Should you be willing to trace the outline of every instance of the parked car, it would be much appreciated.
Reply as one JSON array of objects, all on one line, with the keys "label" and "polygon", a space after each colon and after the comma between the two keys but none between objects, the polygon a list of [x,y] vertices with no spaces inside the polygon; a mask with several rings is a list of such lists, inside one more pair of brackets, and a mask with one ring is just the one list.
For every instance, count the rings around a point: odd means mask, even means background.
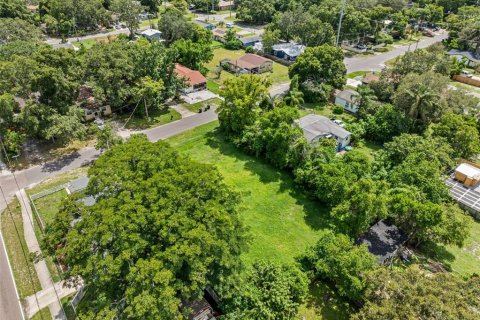
[{"label": "parked car", "polygon": [[234,26],[234,24],[229,22],[230,23],[226,23],[226,27],[229,28],[233,28]]},{"label": "parked car", "polygon": [[368,49],[367,45],[363,44],[357,44],[355,47],[358,49],[362,50],[366,50]]},{"label": "parked car", "polygon": [[343,121],[339,120],[333,120],[334,123],[341,127],[344,127],[345,125]]},{"label": "parked car", "polygon": [[426,29],[423,31],[423,35],[426,36],[430,37],[434,37],[435,35],[433,32],[433,31]]},{"label": "parked car", "polygon": [[472,76],[472,73],[466,70],[463,70],[462,72],[462,76],[469,78],[472,78],[473,74]]}]

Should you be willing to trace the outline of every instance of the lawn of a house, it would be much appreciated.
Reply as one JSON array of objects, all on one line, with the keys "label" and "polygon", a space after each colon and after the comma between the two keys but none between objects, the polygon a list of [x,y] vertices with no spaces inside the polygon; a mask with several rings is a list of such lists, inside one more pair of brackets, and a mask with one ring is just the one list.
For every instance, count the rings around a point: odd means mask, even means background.
[{"label": "lawn of a house", "polygon": [[210,105],[212,108],[220,106],[220,105],[222,101],[221,100],[217,98],[215,98],[205,101],[196,103],[192,105],[193,104],[184,103],[183,106],[192,112],[197,113],[200,108],[203,109],[208,105]]},{"label": "lawn of a house", "polygon": [[156,27],[157,29],[158,21],[160,19],[156,18],[155,19],[145,20],[141,22],[140,21],[139,27],[144,27],[148,26],[155,29]]},{"label": "lawn of a house", "polygon": [[[209,71],[207,76],[209,80],[217,84],[217,85],[221,85],[228,79],[235,77],[235,74],[222,70],[220,78],[216,78],[215,71],[218,67],[221,60],[228,59],[236,60],[238,59],[246,54],[244,50],[228,50],[224,48],[218,48],[214,50],[214,56],[212,60],[206,66]],[[273,65],[273,71],[262,74],[261,76],[267,78],[274,84],[284,83],[289,81],[288,72],[288,67],[282,65],[278,63],[274,62]]]},{"label": "lawn of a house", "polygon": [[333,118],[344,121],[346,123],[351,123],[356,121],[355,116],[345,111],[341,114],[333,114],[333,104],[313,103],[305,103],[300,110],[300,116],[304,116],[308,114],[316,114],[324,116],[330,119]]},{"label": "lawn of a house", "polygon": [[51,315],[48,307],[45,307],[35,314],[30,320],[44,320],[51,319],[52,317]]},{"label": "lawn of a house", "polygon": [[[225,141],[216,130],[219,122],[214,122],[176,136],[166,140],[173,146],[181,152],[188,155],[194,160],[216,166],[224,178],[226,183],[241,195],[241,202],[238,209],[241,219],[248,228],[253,238],[249,250],[242,256],[242,260],[249,265],[258,260],[266,260],[281,263],[294,263],[296,258],[304,252],[307,247],[315,243],[322,229],[327,227],[327,222],[325,218],[328,214],[328,210],[318,203],[309,199],[295,184],[292,177],[289,173],[280,171],[259,159],[246,155],[231,144]],[[347,319],[350,308],[347,304],[337,299],[335,294],[325,285],[320,283],[313,286],[306,303],[300,310],[299,316],[307,316],[307,319]],[[325,303],[323,299],[327,291],[332,299],[329,303]]]},{"label": "lawn of a house", "polygon": [[0,214],[0,225],[10,263],[11,264],[14,278],[20,299],[23,299],[42,289],[41,288],[34,266],[32,258],[28,251],[24,236],[23,222],[20,204],[18,200],[15,198],[4,212]]}]

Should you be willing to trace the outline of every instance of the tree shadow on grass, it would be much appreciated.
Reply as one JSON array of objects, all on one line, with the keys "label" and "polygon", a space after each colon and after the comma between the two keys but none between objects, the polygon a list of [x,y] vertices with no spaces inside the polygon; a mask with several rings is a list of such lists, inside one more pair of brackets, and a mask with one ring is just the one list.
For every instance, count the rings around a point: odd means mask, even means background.
[{"label": "tree shadow on grass", "polygon": [[315,311],[315,315],[321,315],[323,319],[349,319],[351,314],[354,312],[354,308],[346,301],[337,295],[336,291],[328,285],[319,281],[316,281],[309,286],[309,293],[306,300],[306,305],[309,310]]},{"label": "tree shadow on grass", "polygon": [[424,244],[421,248],[420,253],[424,255],[425,258],[429,258],[439,262],[449,271],[453,270],[452,269],[452,264],[456,258],[453,254],[448,251],[445,246],[431,242]]},{"label": "tree shadow on grass", "polygon": [[305,214],[305,222],[314,230],[320,230],[328,227],[329,223],[327,220],[329,217],[329,208],[319,202],[312,199],[305,190],[295,183],[292,172],[284,170],[277,169],[263,159],[248,155],[232,143],[226,140],[217,127],[215,130],[206,134],[208,146],[219,151],[223,155],[235,158],[245,163],[244,168],[259,177],[260,181],[265,184],[279,182],[279,188],[277,193],[282,193],[286,192],[295,199],[297,204],[303,207]]}]

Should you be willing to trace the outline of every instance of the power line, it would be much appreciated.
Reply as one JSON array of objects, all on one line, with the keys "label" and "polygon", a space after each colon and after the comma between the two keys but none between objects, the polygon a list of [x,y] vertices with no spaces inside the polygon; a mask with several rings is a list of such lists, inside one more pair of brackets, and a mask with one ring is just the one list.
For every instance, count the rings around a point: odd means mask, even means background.
[{"label": "power line", "polygon": [[344,14],[345,4],[346,4],[346,0],[342,0],[342,3],[340,15],[338,28],[337,32],[336,43],[336,47],[338,47],[340,38],[340,34],[341,30],[342,22]]}]

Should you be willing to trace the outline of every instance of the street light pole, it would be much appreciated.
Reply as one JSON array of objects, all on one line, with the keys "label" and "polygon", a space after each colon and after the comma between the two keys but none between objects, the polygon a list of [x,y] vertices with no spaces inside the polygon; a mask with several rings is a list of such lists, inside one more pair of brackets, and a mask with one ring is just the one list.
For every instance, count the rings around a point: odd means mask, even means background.
[{"label": "street light pole", "polygon": [[339,23],[337,32],[336,43],[336,47],[338,47],[339,46],[340,36],[341,29],[343,17],[344,15],[344,10],[346,2],[346,0],[342,0],[341,10],[340,15]]}]

